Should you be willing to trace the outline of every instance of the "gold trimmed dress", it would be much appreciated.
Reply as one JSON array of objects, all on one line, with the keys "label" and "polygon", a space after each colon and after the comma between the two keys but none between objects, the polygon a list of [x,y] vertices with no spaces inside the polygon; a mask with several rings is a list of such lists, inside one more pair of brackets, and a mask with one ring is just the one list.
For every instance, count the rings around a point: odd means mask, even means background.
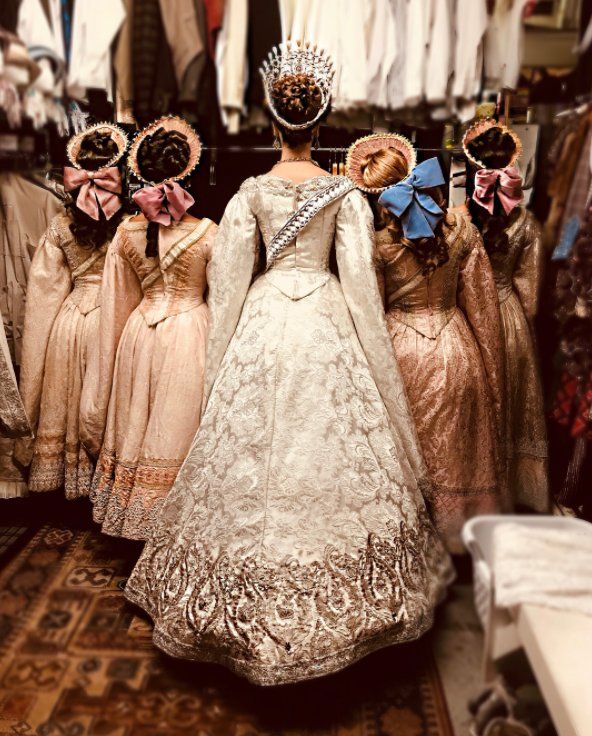
[{"label": "gold trimmed dress", "polygon": [[99,457],[92,487],[93,517],[104,533],[134,539],[144,539],[150,534],[161,506],[175,479],[199,425],[209,316],[204,297],[207,285],[206,272],[216,227],[210,220],[183,220],[168,227],[159,227],[159,259],[145,257],[147,220],[129,220],[120,226],[107,255],[101,298],[102,310],[99,345],[85,384],[81,409],[81,439],[92,454]]},{"label": "gold trimmed dress", "polygon": [[[325,206],[277,256],[271,268],[252,281],[261,237],[266,248],[291,215],[309,198],[319,196],[334,177],[316,177],[299,184],[266,174],[246,181],[227,207],[217,236],[209,279],[212,328],[208,345],[203,417],[192,447],[126,588],[126,596],[152,615],[156,645],[173,656],[220,663],[257,684],[274,685],[309,679],[339,670],[378,648],[420,637],[432,624],[434,609],[452,575],[449,559],[431,523],[423,501],[426,472],[398,368],[392,354],[374,271],[372,214],[363,196],[355,190]],[[329,270],[330,253],[335,249],[340,279]]]},{"label": "gold trimmed dress", "polygon": [[494,253],[490,259],[499,296],[505,351],[506,419],[507,423],[506,434],[509,471],[509,488],[512,502],[540,512],[548,512],[550,504],[547,458],[547,445],[543,395],[536,353],[534,325],[543,278],[545,254],[540,224],[529,210],[522,209],[517,219],[508,229],[509,247],[507,253]]},{"label": "gold trimmed dress", "polygon": [[31,432],[29,424],[18,389],[10,352],[3,325],[0,325],[0,438],[11,438],[28,436]]},{"label": "gold trimmed dress", "polygon": [[377,276],[385,302],[387,323],[395,355],[404,380],[431,482],[426,498],[437,528],[450,551],[457,554],[465,551],[460,538],[460,531],[465,521],[477,514],[494,513],[505,509],[506,477],[500,430],[503,422],[503,359],[500,317],[493,273],[479,233],[467,217],[448,213],[445,227],[449,259],[428,278],[424,276],[412,250],[393,241],[386,228],[376,235]]},{"label": "gold trimmed dress", "polygon": [[28,485],[30,491],[47,492],[64,488],[67,499],[88,495],[94,467],[93,462],[79,442],[79,420],[80,398],[90,356],[98,338],[100,285],[108,245],[93,249],[79,245],[70,231],[71,217],[67,214],[60,214],[53,219],[33,258],[28,279],[20,380],[20,387],[26,412],[35,434],[35,440],[17,440],[14,457],[23,465],[30,465]]}]

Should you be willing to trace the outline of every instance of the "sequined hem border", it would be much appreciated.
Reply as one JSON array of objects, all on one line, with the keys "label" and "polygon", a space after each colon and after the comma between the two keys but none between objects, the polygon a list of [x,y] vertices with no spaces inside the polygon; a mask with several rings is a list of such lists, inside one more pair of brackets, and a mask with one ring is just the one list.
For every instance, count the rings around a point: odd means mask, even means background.
[{"label": "sequined hem border", "polygon": [[[268,687],[298,683],[333,674],[354,664],[374,652],[389,646],[414,641],[422,637],[434,624],[434,608],[429,615],[422,617],[421,623],[409,622],[404,631],[395,631],[381,632],[351,646],[321,658],[287,665],[271,667],[257,666],[244,660],[212,652],[202,651],[198,656],[194,649],[177,641],[160,629],[156,623],[153,633],[153,644],[166,654],[173,657],[187,660],[224,666],[239,676],[243,677],[253,684]],[[128,601],[142,609],[156,622],[156,618],[154,610],[144,595],[126,586],[124,593]],[[447,586],[453,581],[452,576],[439,586],[436,601],[436,607],[444,600]]]}]

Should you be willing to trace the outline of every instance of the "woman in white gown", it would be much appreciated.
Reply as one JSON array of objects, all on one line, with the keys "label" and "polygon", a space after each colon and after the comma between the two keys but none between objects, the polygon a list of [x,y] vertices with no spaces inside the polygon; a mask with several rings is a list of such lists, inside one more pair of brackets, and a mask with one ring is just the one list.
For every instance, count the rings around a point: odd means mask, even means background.
[{"label": "woman in white gown", "polygon": [[[380,647],[417,638],[431,626],[435,607],[451,577],[450,562],[426,512],[422,496],[426,473],[400,375],[392,353],[373,266],[373,221],[369,206],[346,178],[326,175],[310,161],[310,140],[330,100],[331,65],[323,54],[288,44],[263,69],[268,105],[283,140],[282,161],[273,173],[246,180],[227,208],[215,244],[209,279],[212,328],[208,346],[202,423],[152,536],[128,582],[125,594],[154,618],[154,643],[173,656],[221,663],[258,684],[274,685],[308,679],[340,669]],[[261,237],[266,250],[267,268],[253,281]],[[329,257],[335,247],[340,280],[329,271]]]}]

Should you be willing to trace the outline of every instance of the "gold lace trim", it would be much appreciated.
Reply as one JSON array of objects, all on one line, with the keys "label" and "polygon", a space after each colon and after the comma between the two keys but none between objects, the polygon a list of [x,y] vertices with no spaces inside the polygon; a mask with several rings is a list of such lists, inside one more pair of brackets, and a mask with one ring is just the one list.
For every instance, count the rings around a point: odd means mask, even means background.
[{"label": "gold lace trim", "polygon": [[452,577],[451,566],[425,511],[414,527],[404,522],[388,524],[385,537],[369,533],[366,546],[351,555],[328,546],[321,560],[305,564],[291,558],[275,563],[253,555],[214,553],[208,543],[198,540],[184,543],[176,532],[161,529],[148,543],[126,587],[126,597],[147,611],[155,622],[154,642],[171,655],[223,664],[256,683],[269,685],[292,682],[324,675],[344,667],[379,647],[419,638],[432,624],[433,610]]}]

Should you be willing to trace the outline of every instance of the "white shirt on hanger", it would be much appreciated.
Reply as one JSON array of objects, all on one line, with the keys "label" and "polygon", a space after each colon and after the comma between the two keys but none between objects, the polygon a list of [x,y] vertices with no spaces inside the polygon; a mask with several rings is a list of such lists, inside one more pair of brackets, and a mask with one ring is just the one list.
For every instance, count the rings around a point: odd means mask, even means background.
[{"label": "white shirt on hanger", "polygon": [[223,22],[216,46],[216,59],[218,95],[222,119],[229,133],[234,134],[238,133],[240,128],[240,116],[244,109],[244,99],[248,74],[247,55],[247,41],[248,5],[247,0],[227,0],[225,8]]},{"label": "white shirt on hanger", "polygon": [[47,17],[40,0],[22,0],[19,10],[17,26],[17,34],[28,47],[35,46],[43,46],[52,50],[61,60],[65,61],[65,51],[60,0],[48,0],[51,24]]},{"label": "white shirt on hanger", "polygon": [[383,108],[388,108],[388,78],[399,53],[396,22],[390,0],[375,0],[368,30],[367,100],[369,104]]},{"label": "white shirt on hanger", "polygon": [[449,84],[452,76],[453,50],[453,11],[452,0],[431,0],[429,35],[429,45],[426,65],[425,88],[425,94],[427,102],[433,104],[442,104],[447,100]]},{"label": "white shirt on hanger", "polygon": [[488,24],[488,17],[486,0],[457,0],[455,23],[455,48],[454,77],[452,89],[453,96],[462,101],[472,101],[480,90],[483,65],[483,40]]},{"label": "white shirt on hanger", "polygon": [[122,0],[76,0],[73,13],[71,47],[67,87],[70,95],[80,100],[85,97],[88,89],[101,89],[106,91],[109,99],[113,100],[113,82],[111,70],[111,45],[125,18],[125,8]]},{"label": "white shirt on hanger", "polygon": [[485,68],[486,86],[496,89],[505,88],[515,89],[518,81],[523,55],[524,28],[523,17],[524,8],[528,0],[516,0],[510,5],[497,1],[493,15],[490,20],[485,39]]},{"label": "white shirt on hanger", "polygon": [[424,98],[424,90],[427,50],[429,39],[430,7],[432,0],[407,0],[406,21],[406,37],[407,41],[405,66],[404,71],[404,106],[411,107],[416,105]]}]

